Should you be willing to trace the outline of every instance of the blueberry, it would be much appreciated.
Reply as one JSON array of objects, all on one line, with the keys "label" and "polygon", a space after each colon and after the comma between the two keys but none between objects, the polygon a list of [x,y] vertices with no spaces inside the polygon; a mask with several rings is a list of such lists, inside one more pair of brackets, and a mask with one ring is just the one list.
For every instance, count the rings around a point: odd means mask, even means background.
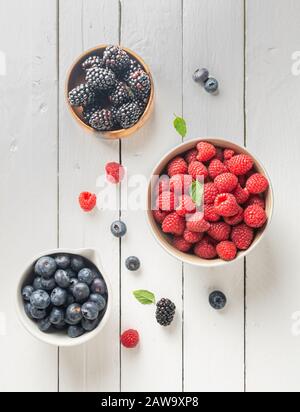
[{"label": "blueberry", "polygon": [[80,322],[82,319],[81,306],[78,304],[74,303],[67,308],[66,313],[66,319],[72,322],[72,324],[76,324]]},{"label": "blueberry", "polygon": [[72,269],[68,268],[67,270],[66,268],[66,271],[70,279],[75,278],[77,275],[76,274]]},{"label": "blueberry", "polygon": [[77,338],[85,334],[85,330],[80,326],[69,326],[68,331],[68,336],[71,338]]},{"label": "blueberry", "polygon": [[97,305],[99,312],[100,312],[105,309],[106,305],[106,300],[102,295],[98,294],[91,294],[89,298],[89,301],[95,303]]},{"label": "blueberry", "polygon": [[102,295],[106,293],[107,293],[107,288],[105,283],[103,279],[99,278],[96,278],[93,282],[91,286],[91,290],[93,293],[102,294]]},{"label": "blueberry", "polygon": [[73,256],[71,260],[71,268],[76,272],[78,272],[85,267],[85,263],[83,258],[79,256]]},{"label": "blueberry", "polygon": [[47,308],[50,304],[50,298],[49,294],[45,291],[41,290],[38,290],[33,292],[30,298],[30,302],[33,307],[37,309],[43,310]]},{"label": "blueberry", "polygon": [[205,83],[204,86],[205,90],[209,93],[214,93],[218,90],[219,86],[218,82],[217,80],[213,78],[209,78]]},{"label": "blueberry", "polygon": [[69,291],[73,294],[74,287],[79,283],[78,279],[77,278],[73,278],[70,280],[70,284]]},{"label": "blueberry", "polygon": [[88,320],[84,318],[83,319],[82,318],[81,325],[85,331],[90,332],[97,328],[99,325],[101,320],[98,316],[98,318],[92,321]]},{"label": "blueberry", "polygon": [[125,223],[121,221],[116,221],[112,223],[111,227],[111,231],[114,236],[118,238],[124,237],[127,232],[127,227]]},{"label": "blueberry", "polygon": [[40,309],[38,309],[33,306],[31,306],[31,311],[30,313],[32,318],[38,320],[40,320],[46,318],[47,315],[46,310]]},{"label": "blueberry", "polygon": [[140,261],[137,257],[132,256],[128,258],[127,258],[126,262],[126,266],[129,271],[137,271],[140,267],[141,266]]},{"label": "blueberry", "polygon": [[62,324],[60,323],[64,321],[65,314],[64,316],[64,310],[54,307],[51,312],[49,317],[51,324],[56,325]]},{"label": "blueberry", "polygon": [[77,303],[83,302],[87,300],[90,294],[90,290],[88,286],[84,283],[78,283],[74,286],[73,291],[73,295]]},{"label": "blueberry", "polygon": [[99,312],[97,304],[93,302],[86,302],[86,303],[82,305],[81,311],[84,318],[88,320],[95,320],[99,316]]},{"label": "blueberry", "polygon": [[38,327],[41,331],[45,333],[49,331],[50,330],[52,325],[51,324],[50,319],[49,321],[49,317],[47,317],[47,318],[39,320],[37,323]]},{"label": "blueberry", "polygon": [[85,283],[90,286],[94,279],[94,275],[92,271],[92,270],[85,268],[81,270],[80,271],[78,274],[78,278],[79,282]]},{"label": "blueberry", "polygon": [[33,320],[34,319],[31,313],[32,309],[32,305],[29,303],[25,303],[24,308],[25,312],[29,319]]},{"label": "blueberry", "polygon": [[42,288],[41,282],[42,278],[40,277],[36,277],[34,280],[33,284],[33,288],[36,290],[38,290]]},{"label": "blueberry", "polygon": [[42,289],[47,291],[51,291],[56,287],[56,283],[54,278],[53,277],[49,279],[42,278],[41,281],[41,287]]},{"label": "blueberry", "polygon": [[73,295],[69,294],[68,293],[66,304],[65,303],[66,307],[67,307],[74,303],[75,303],[75,299]]},{"label": "blueberry", "polygon": [[29,302],[30,300],[30,298],[33,292],[34,292],[34,288],[31,286],[25,286],[22,291],[22,296],[24,300]]},{"label": "blueberry", "polygon": [[194,81],[200,83],[204,83],[208,80],[209,76],[209,71],[207,69],[203,68],[204,69],[199,69],[194,73],[193,78]]},{"label": "blueberry", "polygon": [[55,273],[55,280],[58,286],[59,286],[62,288],[68,288],[70,285],[71,284],[70,277],[67,271],[60,269]]},{"label": "blueberry", "polygon": [[212,292],[209,297],[209,302],[212,307],[217,310],[221,310],[225,307],[227,303],[227,299],[223,292],[217,291]]},{"label": "blueberry", "polygon": [[47,257],[43,257],[38,260],[35,266],[35,273],[38,275],[47,279],[51,278],[54,274],[57,268],[57,265],[54,259],[51,257],[45,256]]},{"label": "blueberry", "polygon": [[58,287],[54,289],[51,294],[51,303],[55,306],[62,306],[66,303],[67,299],[67,291],[63,289]]},{"label": "blueberry", "polygon": [[70,266],[71,262],[70,256],[66,254],[60,254],[55,257],[55,261],[59,269],[66,269]]},{"label": "blueberry", "polygon": [[54,325],[55,329],[60,330],[64,330],[66,327],[66,323],[63,319],[63,321],[56,325]]}]

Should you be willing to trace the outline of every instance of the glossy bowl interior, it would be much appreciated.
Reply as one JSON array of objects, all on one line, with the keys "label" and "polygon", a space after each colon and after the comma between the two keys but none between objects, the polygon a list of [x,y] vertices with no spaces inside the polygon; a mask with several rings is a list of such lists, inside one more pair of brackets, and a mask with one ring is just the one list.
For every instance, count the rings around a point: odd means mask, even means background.
[{"label": "glossy bowl interior", "polygon": [[[273,213],[274,197],[270,179],[265,169],[259,160],[243,147],[229,141],[217,138],[198,138],[184,143],[172,150],[158,163],[153,171],[149,184],[147,202],[147,218],[152,232],[155,238],[164,249],[170,254],[182,262],[201,267],[214,267],[227,265],[248,255],[261,241],[271,221]],[[258,231],[254,240],[250,248],[246,251],[240,251],[234,261],[230,262],[226,262],[220,259],[206,260],[191,254],[180,252],[171,245],[169,236],[163,233],[160,227],[156,222],[152,213],[152,180],[153,176],[161,176],[165,170],[168,163],[175,157],[183,154],[196,146],[196,144],[201,141],[207,141],[219,147],[232,149],[237,153],[242,153],[250,155],[254,161],[256,170],[267,178],[270,184],[270,186],[266,194],[266,211],[268,218],[266,225],[262,229]]]},{"label": "glossy bowl interior", "polygon": [[141,65],[149,76],[152,84],[150,98],[147,106],[142,117],[140,119],[134,126],[128,129],[122,129],[106,132],[99,132],[94,129],[83,121],[82,116],[82,108],[71,106],[68,99],[69,92],[78,85],[84,82],[84,72],[82,68],[82,63],[91,56],[96,55],[102,56],[107,45],[99,45],[99,46],[89,50],[82,54],[74,63],[68,73],[66,84],[66,98],[67,104],[73,116],[86,131],[102,135],[104,138],[111,139],[119,139],[131,136],[133,134],[143,127],[146,122],[150,117],[154,108],[154,84],[152,75],[150,69],[143,60],[143,59],[130,49],[123,48],[129,55]]},{"label": "glossy bowl interior", "polygon": [[[90,249],[73,250],[63,249],[56,249],[58,250],[53,250],[42,253],[30,262],[25,269],[18,282],[16,290],[16,299],[17,313],[20,321],[23,326],[32,336],[45,343],[60,347],[74,347],[86,343],[94,338],[102,331],[110,316],[112,304],[112,294],[109,280],[104,273],[100,257],[97,251]],[[108,300],[106,312],[98,327],[94,331],[87,333],[80,337],[75,339],[70,338],[67,336],[65,331],[46,334],[39,330],[36,323],[29,319],[24,310],[24,304],[21,293],[23,287],[33,280],[33,265],[40,257],[52,255],[59,253],[63,253],[79,255],[85,258],[95,265],[101,273],[108,289]]]}]

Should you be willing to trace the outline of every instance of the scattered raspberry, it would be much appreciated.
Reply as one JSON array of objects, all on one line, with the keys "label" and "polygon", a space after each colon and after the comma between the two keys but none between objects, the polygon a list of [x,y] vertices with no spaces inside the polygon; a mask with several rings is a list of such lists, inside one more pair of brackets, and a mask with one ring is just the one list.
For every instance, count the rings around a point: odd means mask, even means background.
[{"label": "scattered raspberry", "polygon": [[237,248],[235,244],[233,242],[229,241],[223,241],[219,243],[216,248],[217,253],[220,258],[221,259],[225,261],[231,261],[235,259],[237,255]]},{"label": "scattered raspberry", "polygon": [[210,223],[207,222],[204,218],[204,217],[203,213],[199,212],[198,212],[188,218],[186,224],[187,229],[190,231],[198,233],[202,233],[208,231],[210,227]]},{"label": "scattered raspberry", "polygon": [[253,206],[248,206],[246,210],[244,212],[244,220],[246,224],[250,227],[255,228],[260,228],[265,224],[267,220],[267,216],[265,211],[264,209],[257,205],[251,205]]},{"label": "scattered raspberry", "polygon": [[269,185],[269,183],[265,176],[264,175],[258,173],[254,173],[247,181],[246,186],[248,190],[251,194],[259,194],[264,192],[268,189]]},{"label": "scattered raspberry", "polygon": [[193,162],[189,165],[188,172],[192,177],[192,178],[196,180],[200,180],[204,179],[208,177],[208,171],[206,167],[203,163],[196,161],[194,162]]},{"label": "scattered raspberry", "polygon": [[243,189],[240,185],[239,183],[233,193],[239,205],[246,203],[248,200],[250,195],[248,189],[246,188]]},{"label": "scattered raspberry", "polygon": [[217,257],[216,247],[215,246],[209,237],[206,236],[206,237],[202,240],[194,247],[194,251],[195,255],[196,255],[203,259],[213,259]]},{"label": "scattered raspberry", "polygon": [[217,214],[215,210],[214,205],[204,205],[204,219],[208,222],[215,222],[219,221],[221,217]]},{"label": "scattered raspberry", "polygon": [[88,192],[82,192],[79,197],[79,204],[83,211],[87,212],[91,212],[95,207],[97,202],[97,198],[96,195]]},{"label": "scattered raspberry", "polygon": [[111,183],[116,184],[120,183],[123,179],[125,175],[125,170],[123,166],[118,163],[114,162],[113,162],[106,164],[106,174],[107,180]]},{"label": "scattered raspberry", "polygon": [[185,160],[181,157],[177,157],[171,161],[168,165],[168,175],[171,177],[175,175],[182,174],[186,174],[188,171],[188,166]]},{"label": "scattered raspberry", "polygon": [[199,142],[197,146],[198,153],[197,160],[199,160],[201,162],[205,162],[211,160],[216,154],[216,149],[212,144],[205,142]]},{"label": "scattered raspberry", "polygon": [[168,233],[179,236],[182,236],[186,227],[186,223],[184,218],[180,216],[175,212],[173,212],[167,216],[163,222],[162,227],[162,229],[164,233]]},{"label": "scattered raspberry", "polygon": [[218,188],[220,194],[221,193],[229,193],[233,191],[234,191],[237,186],[238,182],[238,178],[233,174],[231,173],[224,173],[216,177],[214,181]]},{"label": "scattered raspberry", "polygon": [[225,149],[224,152],[224,160],[228,161],[229,160],[235,155],[235,152],[233,150],[229,149]]},{"label": "scattered raspberry", "polygon": [[153,213],[154,219],[155,219],[157,223],[162,224],[164,220],[168,215],[168,212],[166,212],[159,210],[154,210]]},{"label": "scattered raspberry", "polygon": [[178,205],[176,209],[176,211],[180,216],[184,216],[188,214],[194,213],[196,210],[196,206],[191,197],[187,195],[182,195],[184,196],[179,197],[178,201]]},{"label": "scattered raspberry", "polygon": [[192,246],[192,244],[186,241],[183,237],[179,236],[175,236],[172,241],[172,245],[178,250],[185,253],[189,252]]},{"label": "scattered raspberry", "polygon": [[170,212],[174,211],[175,209],[175,196],[173,192],[164,192],[159,196],[158,201],[158,207],[161,211]]},{"label": "scattered raspberry", "polygon": [[231,173],[235,174],[236,176],[243,175],[250,171],[252,168],[254,164],[253,160],[250,156],[243,154],[238,155],[234,156],[227,162],[227,166]]},{"label": "scattered raspberry", "polygon": [[220,216],[229,217],[233,216],[239,213],[240,208],[235,198],[232,194],[226,193],[217,196],[215,200],[215,204],[214,205],[216,213],[220,215]]},{"label": "scattered raspberry", "polygon": [[194,244],[199,242],[203,237],[203,233],[198,233],[190,231],[187,229],[186,229],[183,236],[187,243]]},{"label": "scattered raspberry", "polygon": [[215,223],[212,223],[208,233],[210,236],[212,238],[217,241],[224,241],[229,239],[231,231],[231,226],[228,224],[224,222],[219,222]]},{"label": "scattered raspberry", "polygon": [[220,175],[228,172],[228,170],[224,163],[217,159],[213,159],[215,160],[212,160],[208,168],[209,176],[213,179]]},{"label": "scattered raspberry", "polygon": [[254,233],[253,229],[252,229],[245,224],[243,222],[243,224],[236,226],[232,229],[231,238],[239,250],[247,250],[250,246],[251,245],[254,238]]},{"label": "scattered raspberry", "polygon": [[243,222],[244,220],[244,211],[241,207],[240,210],[238,214],[231,217],[225,217],[224,220],[227,223],[232,226],[235,226]]},{"label": "scattered raspberry", "polygon": [[195,161],[197,161],[198,151],[197,149],[192,149],[186,153],[185,158],[186,162],[189,164]]},{"label": "scattered raspberry", "polygon": [[185,174],[186,175],[182,174],[178,175],[174,175],[170,180],[170,190],[178,195],[181,195],[189,193],[189,190],[193,181],[192,177],[189,175]]},{"label": "scattered raspberry", "polygon": [[247,206],[256,205],[257,205],[265,209],[265,200],[259,195],[251,195],[247,203]]},{"label": "scattered raspberry", "polygon": [[130,349],[135,348],[138,344],[140,339],[139,337],[139,333],[135,330],[131,329],[126,331],[121,335],[121,342],[123,346]]},{"label": "scattered raspberry", "polygon": [[204,204],[214,204],[215,199],[219,192],[218,188],[216,184],[212,182],[211,182],[204,184]]}]

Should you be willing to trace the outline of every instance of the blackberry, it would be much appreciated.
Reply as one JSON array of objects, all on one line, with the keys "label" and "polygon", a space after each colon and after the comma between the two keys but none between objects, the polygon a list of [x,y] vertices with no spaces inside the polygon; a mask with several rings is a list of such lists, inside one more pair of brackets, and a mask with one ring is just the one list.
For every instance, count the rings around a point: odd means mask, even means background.
[{"label": "blackberry", "polygon": [[176,307],[174,303],[168,299],[161,299],[157,304],[156,315],[156,319],[159,324],[163,326],[169,326],[172,322],[174,318]]},{"label": "blackberry", "polygon": [[75,107],[86,105],[92,103],[95,97],[95,94],[92,87],[86,84],[81,84],[69,92],[69,101],[72,107],[73,106],[77,106]]},{"label": "blackberry", "polygon": [[137,123],[140,118],[142,114],[142,112],[139,106],[135,103],[127,103],[119,108],[116,114],[117,120],[117,121],[123,129],[127,129],[131,127]]},{"label": "blackberry", "polygon": [[100,56],[93,55],[95,56],[91,56],[82,63],[82,67],[85,71],[92,68],[93,67],[98,67],[102,68],[104,67],[104,63]]},{"label": "blackberry", "polygon": [[151,89],[151,81],[149,76],[144,70],[140,69],[131,74],[128,79],[127,83],[132,90],[135,95],[139,100],[141,99],[143,100],[149,98],[150,93]]},{"label": "blackberry", "polygon": [[132,59],[130,60],[130,64],[123,75],[123,79],[126,81],[128,81],[131,75],[135,72],[139,70],[142,70],[142,66],[136,61]]},{"label": "blackberry", "polygon": [[125,83],[121,82],[119,82],[116,88],[109,97],[109,101],[110,101],[112,105],[117,107],[127,103],[131,101],[133,98],[133,94],[131,90]]},{"label": "blackberry", "polygon": [[86,79],[88,87],[91,87],[96,90],[109,90],[115,87],[116,83],[116,76],[112,70],[108,69],[106,69],[95,66],[87,70],[86,75]]},{"label": "blackberry", "polygon": [[103,61],[106,67],[114,71],[119,72],[120,72],[126,69],[130,64],[130,59],[127,53],[119,47],[117,46],[108,46],[104,52],[103,59]]},{"label": "blackberry", "polygon": [[82,117],[83,115],[83,120],[88,124],[90,123],[90,119],[93,114],[98,111],[102,109],[101,108],[100,104],[94,105],[96,104],[91,104],[83,108]]},{"label": "blackberry", "polygon": [[114,117],[111,111],[110,110],[102,109],[104,110],[99,110],[92,114],[90,118],[90,124],[95,130],[100,131],[109,131],[113,129],[115,125],[114,121]]}]

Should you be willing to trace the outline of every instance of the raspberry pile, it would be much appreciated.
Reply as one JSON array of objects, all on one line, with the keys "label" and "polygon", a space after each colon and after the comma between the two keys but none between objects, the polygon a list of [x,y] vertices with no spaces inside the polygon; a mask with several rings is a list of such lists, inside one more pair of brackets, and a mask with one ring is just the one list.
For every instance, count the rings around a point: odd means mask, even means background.
[{"label": "raspberry pile", "polygon": [[[268,218],[265,209],[265,195],[269,187],[269,182],[265,176],[257,172],[253,159],[249,155],[236,153],[232,150],[216,147],[210,143],[201,141],[196,147],[170,161],[155,190],[156,208],[153,212],[154,218],[164,233],[169,235],[171,243],[179,251],[196,255],[203,259],[215,259],[219,258],[225,261],[231,261],[235,259],[239,251],[245,251],[251,246],[258,230],[263,230]],[[201,200],[195,195],[195,186],[201,193]]]},{"label": "raspberry pile", "polygon": [[84,83],[77,85],[74,89],[69,92],[69,103],[74,107],[82,107],[82,120],[94,129],[103,132],[130,128],[136,124],[143,115],[148,104],[152,86],[150,76],[146,73],[145,69],[124,50],[118,46],[108,46],[104,51],[103,55],[93,55],[83,62],[81,67],[82,75],[85,79]]}]

